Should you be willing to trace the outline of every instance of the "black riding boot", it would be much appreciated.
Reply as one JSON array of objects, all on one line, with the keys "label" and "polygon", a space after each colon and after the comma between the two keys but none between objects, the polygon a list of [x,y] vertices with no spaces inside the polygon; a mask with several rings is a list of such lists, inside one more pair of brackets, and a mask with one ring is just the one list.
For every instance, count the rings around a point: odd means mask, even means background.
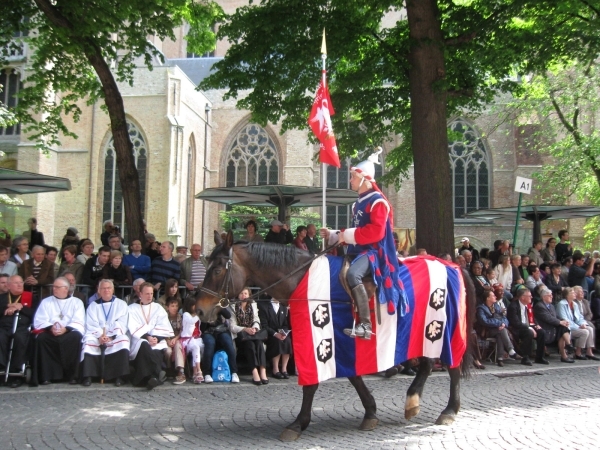
[{"label": "black riding boot", "polygon": [[345,334],[351,337],[357,337],[369,340],[371,339],[372,331],[370,314],[369,303],[369,297],[363,284],[359,284],[352,289],[351,294],[358,311],[359,319],[359,324],[353,328],[344,329]]}]

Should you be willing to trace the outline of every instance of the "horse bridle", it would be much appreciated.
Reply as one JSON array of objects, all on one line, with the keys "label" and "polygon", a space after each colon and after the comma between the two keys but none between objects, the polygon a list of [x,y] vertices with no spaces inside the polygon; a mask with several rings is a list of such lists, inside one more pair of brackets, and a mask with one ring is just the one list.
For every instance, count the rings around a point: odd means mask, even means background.
[{"label": "horse bridle", "polygon": [[[229,299],[229,286],[232,281],[231,269],[233,264],[233,247],[231,245],[225,266],[226,273],[219,292],[216,292],[203,286],[199,287],[198,290],[220,299],[213,309],[220,305],[221,308],[225,308],[232,304],[242,302],[239,300],[233,299]],[[316,254],[310,259],[279,280],[256,293],[248,297],[245,301],[257,298],[271,288],[284,281],[288,278],[311,264],[317,258],[329,252],[341,244],[337,241],[336,243],[328,247]],[[223,296],[221,293],[225,291]]]}]

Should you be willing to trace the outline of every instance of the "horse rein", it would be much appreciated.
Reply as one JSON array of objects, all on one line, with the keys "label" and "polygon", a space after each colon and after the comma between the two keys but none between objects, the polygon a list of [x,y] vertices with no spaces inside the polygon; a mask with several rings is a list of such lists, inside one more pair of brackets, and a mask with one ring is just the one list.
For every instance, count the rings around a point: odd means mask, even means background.
[{"label": "horse rein", "polygon": [[[233,245],[229,250],[229,254],[225,266],[226,274],[224,278],[219,293],[202,286],[197,289],[220,299],[213,309],[217,307],[225,308],[232,304],[241,303],[241,300],[233,299],[229,299],[229,285],[232,284],[232,276],[231,271],[233,263]],[[269,289],[279,284],[314,262],[319,257],[329,252],[340,245],[339,241],[316,254],[310,259],[279,280],[245,299],[246,302],[253,299],[259,299],[257,298]],[[225,291],[223,296],[221,293]]]}]

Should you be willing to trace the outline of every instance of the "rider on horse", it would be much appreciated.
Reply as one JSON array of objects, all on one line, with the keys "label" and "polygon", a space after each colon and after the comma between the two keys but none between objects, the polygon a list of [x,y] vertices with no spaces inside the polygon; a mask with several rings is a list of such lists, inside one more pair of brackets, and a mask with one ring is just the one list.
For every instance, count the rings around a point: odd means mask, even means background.
[{"label": "rider on horse", "polygon": [[380,303],[388,303],[388,313],[394,314],[399,301],[401,302],[401,316],[405,313],[405,297],[402,291],[399,275],[399,268],[392,228],[393,218],[391,206],[374,181],[375,163],[379,164],[378,155],[382,151],[379,147],[379,151],[350,169],[350,185],[352,190],[357,191],[359,196],[353,207],[352,228],[339,231],[333,230],[321,229],[321,236],[329,241],[330,246],[336,242],[348,244],[347,254],[354,258],[347,273],[347,281],[351,291],[351,295],[358,312],[359,323],[356,327],[344,329],[344,334],[370,340],[372,333],[371,319],[368,294],[362,279],[370,274],[378,288],[378,299]]}]

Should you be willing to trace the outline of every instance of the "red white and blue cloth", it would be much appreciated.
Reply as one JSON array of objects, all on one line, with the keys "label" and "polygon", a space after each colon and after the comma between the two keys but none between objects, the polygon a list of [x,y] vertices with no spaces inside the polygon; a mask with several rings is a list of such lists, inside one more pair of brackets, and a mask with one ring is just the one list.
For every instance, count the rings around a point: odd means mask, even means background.
[{"label": "red white and blue cloth", "polygon": [[457,265],[429,256],[420,256],[403,259],[400,265],[400,275],[409,304],[405,315],[389,314],[386,307],[371,299],[371,308],[381,307],[380,325],[374,311],[371,318],[374,334],[371,340],[354,339],[344,334],[342,329],[352,327],[353,315],[350,298],[339,283],[339,275],[343,258],[324,256],[316,259],[292,295],[290,303],[290,313],[294,335],[293,347],[300,385],[312,385],[331,378],[357,376],[380,372],[409,359],[423,356],[440,359],[451,367],[459,366],[466,349],[466,294],[462,275]]}]

